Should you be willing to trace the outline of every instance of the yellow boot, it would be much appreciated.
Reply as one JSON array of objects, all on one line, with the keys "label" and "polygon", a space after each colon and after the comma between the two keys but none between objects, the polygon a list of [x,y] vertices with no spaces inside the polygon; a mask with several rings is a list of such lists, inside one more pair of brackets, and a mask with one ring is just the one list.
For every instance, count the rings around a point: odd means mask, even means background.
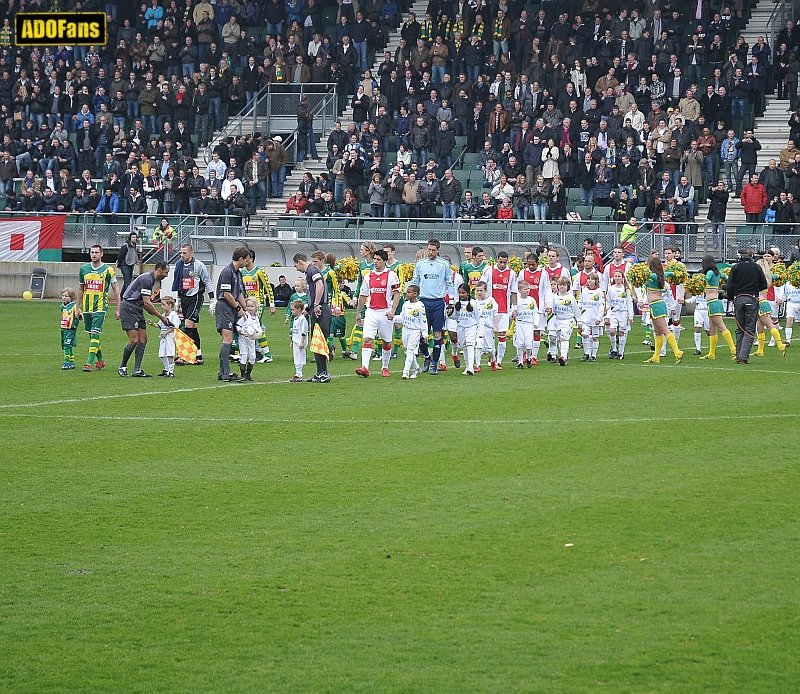
[{"label": "yellow boot", "polygon": [[786,355],[786,345],[782,341],[780,333],[777,328],[773,327],[771,330],[771,335],[775,342],[779,353],[782,357]]},{"label": "yellow boot", "polygon": [[716,350],[719,338],[719,335],[714,334],[709,336],[709,350],[707,354],[701,357],[702,360],[716,360]]},{"label": "yellow boot", "polygon": [[666,335],[666,339],[668,344],[672,350],[676,360],[675,363],[680,365],[684,353],[679,348],[675,335],[671,331]]},{"label": "yellow boot", "polygon": [[759,357],[764,357],[764,353],[766,342],[766,337],[764,332],[760,332],[756,334],[758,345],[756,352],[752,355]]},{"label": "yellow boot", "polygon": [[731,358],[735,360],[736,358],[736,347],[732,336],[730,331],[727,329],[721,333],[721,334],[727,345],[730,351]]},{"label": "yellow boot", "polygon": [[644,362],[647,363],[660,364],[660,354],[664,339],[663,335],[655,335],[655,350],[653,356]]}]

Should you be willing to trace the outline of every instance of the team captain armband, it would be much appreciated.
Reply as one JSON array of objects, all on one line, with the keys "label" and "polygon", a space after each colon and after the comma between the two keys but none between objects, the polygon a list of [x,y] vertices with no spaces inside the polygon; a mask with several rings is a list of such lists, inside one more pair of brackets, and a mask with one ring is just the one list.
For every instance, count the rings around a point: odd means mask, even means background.
[{"label": "team captain armband", "polygon": [[232,286],[230,285],[232,284],[220,284],[220,290],[223,291],[231,291]]}]

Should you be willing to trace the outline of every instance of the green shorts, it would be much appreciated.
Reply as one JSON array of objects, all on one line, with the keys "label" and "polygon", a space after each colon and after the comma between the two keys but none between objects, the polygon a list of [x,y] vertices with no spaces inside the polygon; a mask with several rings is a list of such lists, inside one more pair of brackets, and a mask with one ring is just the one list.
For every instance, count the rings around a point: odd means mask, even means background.
[{"label": "green shorts", "polygon": [[104,321],[106,316],[106,312],[95,312],[93,313],[83,313],[84,326],[87,333],[97,332],[96,333],[102,333]]},{"label": "green shorts", "polygon": [[661,318],[666,318],[668,314],[667,307],[665,301],[661,300],[650,303],[650,315],[653,320]]},{"label": "green shorts", "polygon": [[722,300],[717,299],[708,301],[708,312],[709,316],[724,316],[725,314],[724,306]]},{"label": "green shorts", "polygon": [[346,337],[346,316],[342,315],[343,316],[335,316],[331,318],[331,336],[335,338],[342,338]]},{"label": "green shorts", "polygon": [[769,301],[765,300],[759,300],[759,316],[765,316],[770,315],[771,317],[772,312],[772,308]]}]

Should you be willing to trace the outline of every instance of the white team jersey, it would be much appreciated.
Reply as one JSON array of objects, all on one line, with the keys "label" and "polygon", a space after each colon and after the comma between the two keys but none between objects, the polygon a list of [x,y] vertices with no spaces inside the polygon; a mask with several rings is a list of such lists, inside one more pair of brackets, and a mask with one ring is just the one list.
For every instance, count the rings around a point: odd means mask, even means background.
[{"label": "white team jersey", "polygon": [[[502,271],[491,265],[487,265],[481,278],[487,285],[487,289],[489,296],[495,300],[497,304],[499,313],[508,314],[510,311],[513,299],[512,295],[516,295],[517,291],[517,276],[516,272],[508,267]],[[495,282],[500,278],[503,282]]]},{"label": "white team jersey", "polygon": [[788,303],[800,303],[800,287],[797,287],[788,282],[787,282],[782,286],[783,292],[783,300]]},{"label": "white team jersey", "polygon": [[245,314],[237,320],[237,330],[242,338],[253,340],[258,339],[263,333],[258,316],[252,316],[248,313]]},{"label": "white team jersey", "polygon": [[580,294],[580,298],[581,322],[589,324],[598,324],[605,312],[605,302],[603,293],[599,288],[591,289],[587,287],[583,287]]},{"label": "white team jersey", "polygon": [[518,302],[514,309],[516,312],[516,319],[517,323],[528,323],[533,324],[537,321],[539,312],[537,304],[534,298],[530,296],[524,299],[518,298]]},{"label": "white team jersey", "polygon": [[306,317],[302,314],[295,317],[290,330],[291,339],[294,344],[300,345],[306,340],[308,331],[308,322]]},{"label": "white team jersey", "polygon": [[497,304],[490,296],[483,300],[478,299],[474,299],[473,303],[477,305],[481,324],[486,328],[493,329],[495,324],[495,318],[497,314]]},{"label": "white team jersey", "polygon": [[698,295],[689,299],[695,304],[695,311],[708,311],[708,300],[705,295]]},{"label": "white team jersey", "polygon": [[427,321],[424,304],[420,301],[415,302],[404,302],[398,322],[402,323],[403,327],[410,330],[418,330],[427,333]]},{"label": "white team jersey", "polygon": [[553,309],[554,319],[559,321],[578,320],[580,316],[578,302],[571,294],[567,295],[559,295],[554,296],[553,305]]},{"label": "white team jersey", "polygon": [[479,309],[475,301],[462,302],[464,301],[459,301],[456,306],[453,316],[457,322],[459,328],[464,328],[477,327],[479,320]]},{"label": "white team jersey", "polygon": [[630,290],[625,285],[618,286],[613,284],[608,287],[606,298],[607,305],[609,313],[633,315],[633,304]]}]

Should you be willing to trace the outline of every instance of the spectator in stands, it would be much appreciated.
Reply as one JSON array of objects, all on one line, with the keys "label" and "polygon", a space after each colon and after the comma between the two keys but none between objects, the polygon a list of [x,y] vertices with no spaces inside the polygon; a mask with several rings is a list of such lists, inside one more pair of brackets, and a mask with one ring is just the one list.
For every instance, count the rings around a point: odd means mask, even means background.
[{"label": "spectator in stands", "polygon": [[270,172],[270,197],[277,197],[282,198],[286,177],[286,164],[288,159],[286,151],[282,144],[282,137],[276,136],[268,141],[265,150]]},{"label": "spectator in stands", "polygon": [[757,175],[751,175],[750,182],[743,187],[741,193],[741,203],[746,215],[746,221],[749,223],[757,223],[763,221],[764,212],[768,203],[766,188],[760,183]]},{"label": "spectator in stands", "polygon": [[421,216],[421,211],[420,184],[413,172],[409,172],[406,176],[403,188],[403,202],[405,206],[405,213],[408,218],[415,218]]},{"label": "spectator in stands", "polygon": [[299,215],[304,213],[308,204],[308,198],[304,197],[301,191],[299,189],[294,195],[289,197],[286,203],[285,213],[291,215]]}]

